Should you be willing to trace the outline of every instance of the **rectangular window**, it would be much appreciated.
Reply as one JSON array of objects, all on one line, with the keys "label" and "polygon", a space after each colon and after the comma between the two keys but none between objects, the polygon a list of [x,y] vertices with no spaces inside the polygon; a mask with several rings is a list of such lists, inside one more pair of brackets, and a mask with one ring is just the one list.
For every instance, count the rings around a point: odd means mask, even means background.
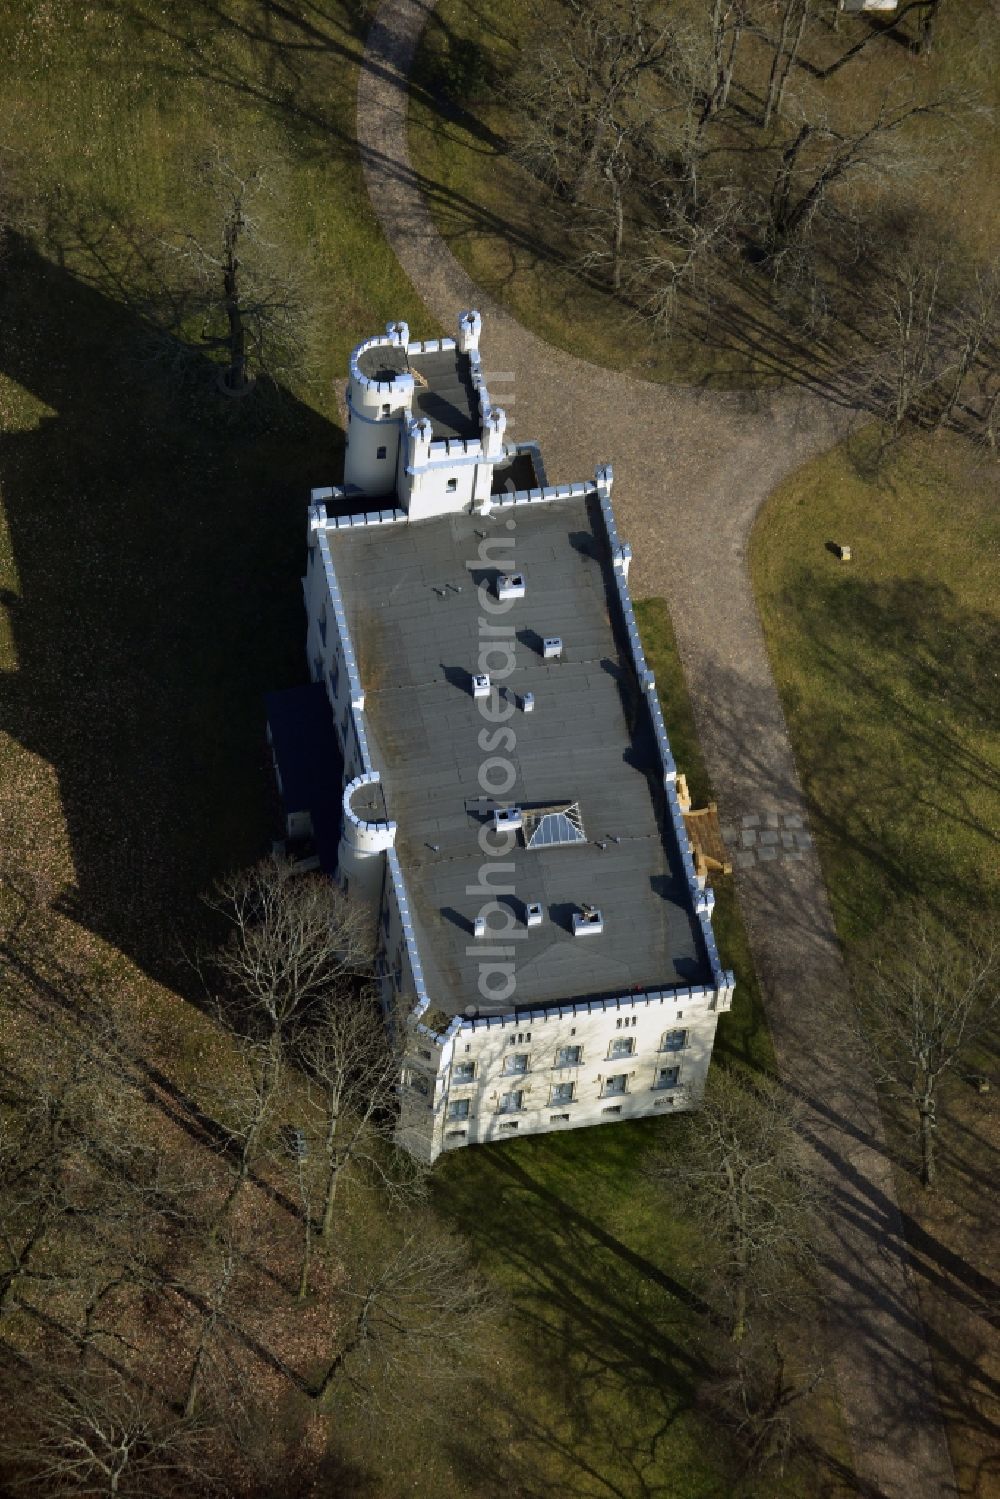
[{"label": "rectangular window", "polygon": [[514,1090],[500,1095],[497,1111],[502,1114],[518,1112],[522,1109],[523,1095],[522,1090]]},{"label": "rectangular window", "polygon": [[468,1119],[470,1111],[470,1101],[467,1099],[460,1099],[449,1102],[447,1117],[449,1121],[460,1121]]},{"label": "rectangular window", "polygon": [[571,1116],[567,1113],[556,1114],[550,1115],[550,1123],[565,1122],[569,1122]]},{"label": "rectangular window", "polygon": [[321,657],[316,657],[313,662],[313,671],[312,673],[313,681],[318,684],[322,682],[323,666],[323,662]]},{"label": "rectangular window", "polygon": [[384,460],[387,455],[387,450],[386,446],[379,446],[377,449],[377,460]]},{"label": "rectangular window", "polygon": [[559,1049],[556,1054],[555,1067],[571,1067],[580,1065],[582,1057],[582,1045],[571,1045]]},{"label": "rectangular window", "polygon": [[528,1070],[528,1053],[512,1053],[505,1058],[503,1072],[507,1075],[525,1074]]},{"label": "rectangular window", "polygon": [[662,1068],[658,1068],[656,1074],[656,1080],[653,1086],[659,1089],[671,1089],[676,1087],[678,1083],[680,1068],[676,1066]]},{"label": "rectangular window", "polygon": [[329,677],[332,695],[336,698],[338,692],[339,680],[339,664],[335,659],[329,671]]},{"label": "rectangular window", "polygon": [[661,1050],[667,1052],[676,1052],[684,1049],[687,1044],[688,1031],[682,1029],[672,1029],[664,1034],[661,1044]]},{"label": "rectangular window", "polygon": [[389,417],[391,408],[390,403],[384,403],[382,406],[382,417]]},{"label": "rectangular window", "polygon": [[658,1099],[654,1101],[654,1107],[673,1107],[675,1103],[675,1099],[671,1096]]},{"label": "rectangular window", "polygon": [[472,1061],[455,1062],[452,1071],[452,1081],[455,1083],[469,1083],[475,1080],[475,1065]]},{"label": "rectangular window", "polygon": [[456,492],[457,488],[457,478],[449,478],[447,481],[447,491],[450,493]]},{"label": "rectangular window", "polygon": [[609,1095],[624,1094],[627,1090],[627,1085],[628,1081],[627,1074],[618,1074],[609,1076],[605,1079],[604,1090],[604,1094]]},{"label": "rectangular window", "polygon": [[318,627],[320,638],[325,647],[327,640],[327,623],[325,607],[318,618]]},{"label": "rectangular window", "polygon": [[622,1107],[620,1104],[602,1108],[602,1115],[620,1115],[622,1111]]},{"label": "rectangular window", "polygon": [[453,1129],[445,1132],[445,1140],[455,1140],[467,1138],[467,1130],[463,1129]]},{"label": "rectangular window", "polygon": [[502,1122],[499,1128],[502,1130],[512,1132],[517,1130],[519,1126],[517,1121]]},{"label": "rectangular window", "polygon": [[571,1103],[574,1097],[575,1084],[571,1082],[557,1083],[552,1086],[550,1102],[551,1106],[563,1105]]},{"label": "rectangular window", "polygon": [[616,1038],[611,1041],[610,1046],[609,1055],[611,1059],[623,1058],[632,1055],[635,1049],[635,1040],[631,1037],[626,1038]]}]

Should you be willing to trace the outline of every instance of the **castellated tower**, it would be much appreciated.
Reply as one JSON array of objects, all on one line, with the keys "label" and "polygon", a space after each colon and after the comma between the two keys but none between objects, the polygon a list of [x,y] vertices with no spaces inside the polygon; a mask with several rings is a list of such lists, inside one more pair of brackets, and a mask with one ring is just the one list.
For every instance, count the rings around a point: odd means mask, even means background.
[{"label": "castellated tower", "polygon": [[367,495],[383,495],[392,490],[396,480],[401,434],[412,408],[414,384],[408,361],[409,329],[405,322],[392,322],[387,325],[386,335],[370,339],[358,347],[351,356],[349,381],[346,392],[349,424],[345,454],[345,486],[352,487]]},{"label": "castellated tower", "polygon": [[483,377],[479,350],[482,316],[472,309],[458,315],[457,337],[411,342],[406,322],[390,322],[384,334],[368,339],[352,352],[347,390],[348,426],[344,480],[346,491],[397,505],[415,520],[463,510],[490,497],[494,466],[505,458],[506,413],[491,406]]},{"label": "castellated tower", "polygon": [[384,876],[384,861],[382,857],[395,843],[396,823],[387,818],[378,772],[363,772],[348,783],[344,790],[342,803],[344,815],[338,859],[338,877],[342,886],[372,909],[373,919],[377,917]]}]

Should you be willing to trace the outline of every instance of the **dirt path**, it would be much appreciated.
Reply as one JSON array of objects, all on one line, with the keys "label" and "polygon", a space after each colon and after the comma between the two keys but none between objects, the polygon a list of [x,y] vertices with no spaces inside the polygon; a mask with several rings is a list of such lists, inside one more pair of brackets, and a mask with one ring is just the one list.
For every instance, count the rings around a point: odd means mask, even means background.
[{"label": "dirt path", "polygon": [[450,331],[461,308],[477,307],[484,313],[483,360],[490,395],[510,413],[517,439],[538,438],[551,482],[585,479],[601,461],[613,462],[618,525],[636,551],[630,582],[635,596],[658,595],[669,603],[702,743],[724,821],[737,831],[738,887],[783,1076],[807,1100],[814,1137],[831,1184],[831,1251],[824,1285],[831,1355],[861,1492],[901,1499],[936,1499],[956,1492],[874,1089],[846,1045],[846,979],[818,861],[810,846],[798,858],[786,855],[781,832],[808,827],[807,813],[751,590],[745,555],[754,516],[783,476],[836,440],[845,416],[807,395],[784,394],[764,401],[651,384],[577,360],[536,338],[476,287],[435,230],[408,155],[406,78],[434,0],[387,0],[376,15],[360,74],[357,131],[372,203],[398,259],[426,304]]}]

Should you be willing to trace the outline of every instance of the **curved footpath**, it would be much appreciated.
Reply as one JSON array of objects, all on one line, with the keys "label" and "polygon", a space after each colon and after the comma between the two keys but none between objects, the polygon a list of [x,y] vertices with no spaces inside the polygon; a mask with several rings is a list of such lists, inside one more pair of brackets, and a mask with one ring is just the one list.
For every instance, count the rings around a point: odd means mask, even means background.
[{"label": "curved footpath", "polygon": [[475,286],[436,231],[409,160],[407,133],[408,76],[434,0],[388,0],[377,13],[360,71],[356,130],[372,203],[394,252],[427,306],[449,330],[462,307],[484,312],[483,369],[493,398],[508,410],[516,438],[540,440],[550,482],[578,481],[609,460],[615,469],[614,501],[620,529],[636,549],[630,581],[634,596],[661,595],[669,605],[709,772],[737,848],[737,883],[783,1079],[806,1099],[812,1136],[831,1185],[829,1260],[824,1282],[830,1352],[861,1493],[901,1499],[932,1499],[956,1493],[873,1084],[849,1052],[847,983],[820,868],[804,830],[807,812],[750,585],[745,552],[756,511],[783,476],[831,444],[844,429],[846,415],[807,395],[784,394],[759,402],[739,396],[656,385],[588,364],[541,342]]}]

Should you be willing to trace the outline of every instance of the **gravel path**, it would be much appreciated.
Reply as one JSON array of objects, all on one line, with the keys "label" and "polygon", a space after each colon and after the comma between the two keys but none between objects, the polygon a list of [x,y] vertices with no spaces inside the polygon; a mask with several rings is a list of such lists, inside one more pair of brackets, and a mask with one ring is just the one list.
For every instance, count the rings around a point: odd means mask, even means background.
[{"label": "gravel path", "polygon": [[508,410],[517,439],[538,438],[551,482],[585,479],[601,461],[613,462],[618,526],[636,550],[630,581],[634,596],[657,595],[667,599],[722,820],[732,831],[737,885],[783,1076],[807,1101],[813,1136],[830,1181],[832,1249],[824,1282],[829,1345],[861,1493],[901,1499],[932,1499],[956,1493],[874,1089],[846,1047],[846,979],[822,876],[808,833],[808,815],[750,587],[746,551],[754,516],[784,475],[831,444],[844,428],[845,416],[804,393],[757,399],[655,385],[583,362],[540,341],[475,286],[434,228],[408,156],[407,75],[434,0],[387,0],[376,15],[359,78],[357,132],[372,203],[398,259],[426,304],[450,332],[460,308],[477,307],[484,313],[483,368],[491,395]]}]

